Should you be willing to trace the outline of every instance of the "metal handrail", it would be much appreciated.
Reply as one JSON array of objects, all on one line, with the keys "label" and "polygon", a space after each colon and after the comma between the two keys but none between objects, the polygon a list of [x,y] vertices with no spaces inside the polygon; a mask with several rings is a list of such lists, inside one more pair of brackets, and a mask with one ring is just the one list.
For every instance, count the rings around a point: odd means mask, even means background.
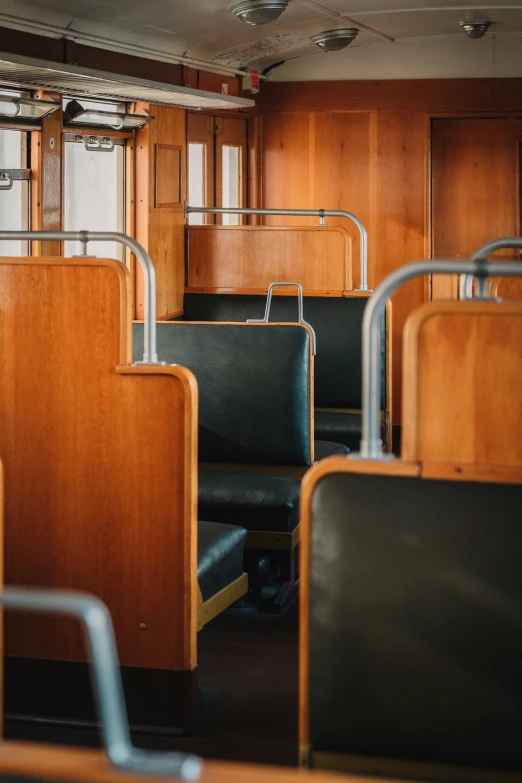
[{"label": "metal handrail", "polygon": [[382,319],[387,300],[402,284],[416,277],[432,274],[454,274],[479,275],[485,279],[492,276],[522,277],[522,262],[509,263],[488,262],[481,259],[464,261],[452,259],[448,260],[423,260],[406,264],[393,272],[380,283],[366,305],[363,318],[362,333],[362,436],[359,453],[351,454],[349,458],[377,460],[385,460],[394,459],[393,455],[382,453],[382,441],[379,436],[381,372],[380,361]]},{"label": "metal handrail", "polygon": [[313,354],[316,355],[316,338],[315,331],[311,325],[304,318],[303,293],[302,284],[295,282],[275,282],[270,284],[268,291],[264,317],[261,319],[247,319],[247,323],[256,324],[265,324],[269,323],[269,318],[274,287],[293,287],[297,288],[298,298],[298,322],[302,325],[306,326],[310,331],[312,336],[312,342]]},{"label": "metal handrail", "polygon": [[352,221],[357,227],[360,234],[360,288],[355,290],[359,292],[372,292],[368,287],[368,245],[367,234],[364,224],[355,214],[342,210],[335,210],[281,209],[245,208],[198,207],[185,204],[185,219],[191,214],[233,214],[242,215],[281,216],[326,217],[340,217]]},{"label": "metal handrail", "polygon": [[200,758],[191,754],[152,752],[133,747],[131,740],[112,621],[106,605],[96,597],[85,593],[43,589],[5,588],[0,594],[0,604],[4,609],[71,616],[76,618],[83,624],[86,642],[92,658],[91,672],[93,688],[100,720],[102,737],[106,752],[112,764],[119,769],[145,775],[171,776],[188,781],[200,780],[203,764]]},{"label": "metal handrail", "polygon": [[126,246],[138,259],[142,267],[144,279],[145,308],[144,319],[144,350],[143,361],[135,364],[158,364],[156,341],[156,281],[154,265],[149,255],[142,245],[132,238],[122,233],[116,232],[84,231],[30,231],[0,231],[0,241],[4,240],[23,241],[31,240],[48,241],[76,241],[82,243],[82,254],[86,254],[87,243],[91,241],[98,242],[117,242]]},{"label": "metal handrail", "polygon": [[[504,237],[489,241],[476,250],[471,256],[469,260],[485,260],[487,256],[496,251],[504,249],[522,249],[522,237]],[[465,300],[473,298],[473,283],[474,275],[461,274],[460,279],[460,297]],[[484,287],[479,273],[479,297],[487,296],[487,292]]]}]

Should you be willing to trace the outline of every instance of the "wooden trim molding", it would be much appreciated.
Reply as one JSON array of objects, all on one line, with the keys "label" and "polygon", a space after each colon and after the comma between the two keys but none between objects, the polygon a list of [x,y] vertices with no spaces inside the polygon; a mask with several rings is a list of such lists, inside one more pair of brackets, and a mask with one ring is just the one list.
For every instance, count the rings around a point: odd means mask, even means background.
[{"label": "wooden trim molding", "polygon": [[197,628],[198,632],[213,619],[242,597],[248,592],[248,575],[244,573],[231,583],[227,585],[221,590],[206,601],[203,601],[201,591],[198,586],[198,623]]}]

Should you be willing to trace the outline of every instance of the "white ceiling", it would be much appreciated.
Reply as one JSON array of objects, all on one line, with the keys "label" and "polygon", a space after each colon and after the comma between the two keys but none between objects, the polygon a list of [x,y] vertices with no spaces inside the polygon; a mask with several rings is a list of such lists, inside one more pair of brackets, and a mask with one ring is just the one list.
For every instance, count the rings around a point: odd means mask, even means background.
[{"label": "white ceiling", "polygon": [[[2,0],[0,7],[0,25],[15,26],[58,36],[65,33],[87,43],[103,42],[110,48],[134,47],[135,52],[163,59],[181,55],[222,64],[263,68],[284,59],[285,64],[272,71],[270,79],[279,80],[386,78],[442,78],[466,76],[522,76],[522,0],[500,0],[496,3],[467,0],[322,0],[316,3],[305,0],[291,0],[287,9],[276,23],[261,27],[251,27],[236,19],[228,9],[233,0]],[[309,42],[310,36],[323,30],[354,25],[362,27],[355,43],[342,52],[326,54]],[[473,17],[490,19],[494,24],[483,40],[471,42],[459,28],[459,21]]]}]

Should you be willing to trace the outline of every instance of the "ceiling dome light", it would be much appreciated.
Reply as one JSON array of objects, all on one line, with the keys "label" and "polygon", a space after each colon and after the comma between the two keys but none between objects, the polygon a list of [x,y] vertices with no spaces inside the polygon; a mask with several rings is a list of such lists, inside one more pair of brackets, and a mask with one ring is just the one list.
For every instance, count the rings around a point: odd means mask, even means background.
[{"label": "ceiling dome light", "polygon": [[281,15],[288,5],[289,0],[244,0],[231,6],[231,10],[236,17],[248,24],[255,26],[267,24],[276,20]]},{"label": "ceiling dome light", "polygon": [[464,21],[460,22],[460,25],[463,29],[468,37],[474,39],[479,39],[483,37],[492,24],[492,22],[488,20],[472,20],[468,21]]},{"label": "ceiling dome light", "polygon": [[343,28],[345,29],[340,29],[325,31],[311,37],[311,41],[325,51],[331,52],[341,50],[347,47],[356,37],[359,31],[357,28]]}]

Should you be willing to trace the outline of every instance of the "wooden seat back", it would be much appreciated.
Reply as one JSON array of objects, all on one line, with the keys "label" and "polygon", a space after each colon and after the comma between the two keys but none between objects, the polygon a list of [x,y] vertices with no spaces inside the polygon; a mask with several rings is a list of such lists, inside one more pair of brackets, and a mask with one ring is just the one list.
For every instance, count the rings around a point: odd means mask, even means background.
[{"label": "wooden seat back", "polygon": [[[6,492],[5,521],[6,583],[76,589],[94,593],[107,604],[113,618],[122,666],[149,670],[192,671],[196,665],[196,542],[197,384],[191,372],[180,366],[131,366],[131,283],[126,267],[114,261],[96,259],[2,258],[0,262],[0,452],[4,461]],[[29,624],[21,616],[6,619],[6,654],[22,658],[84,661],[84,645],[73,621],[34,617]]]},{"label": "wooden seat back", "polygon": [[406,460],[479,464],[522,465],[522,325],[522,302],[456,301],[441,301],[424,305],[411,315],[405,327],[403,365],[403,413],[402,456]]},{"label": "wooden seat back", "polygon": [[355,461],[334,457],[313,467],[304,478],[301,495],[300,740],[302,753],[313,766],[374,775],[436,780],[513,781],[522,767],[520,703],[522,696],[522,677],[518,653],[522,644],[522,581],[518,555],[521,539],[522,469],[500,467],[486,471],[446,465],[444,479],[422,463]]}]

